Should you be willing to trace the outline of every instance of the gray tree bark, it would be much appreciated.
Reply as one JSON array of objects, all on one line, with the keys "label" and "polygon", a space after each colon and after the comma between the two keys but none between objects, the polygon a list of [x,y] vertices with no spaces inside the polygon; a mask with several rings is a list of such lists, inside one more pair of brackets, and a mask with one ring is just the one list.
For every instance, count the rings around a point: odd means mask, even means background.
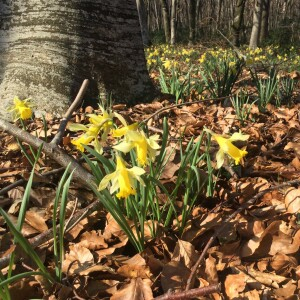
[{"label": "gray tree bark", "polygon": [[196,14],[196,0],[188,0],[188,10],[189,28],[189,45],[193,45],[195,42],[195,38]]},{"label": "gray tree bark", "polygon": [[170,27],[171,34],[170,41],[171,45],[175,45],[176,41],[176,16],[177,4],[177,0],[172,0],[171,5],[171,18],[170,22],[171,28]]},{"label": "gray tree bark", "polygon": [[262,0],[262,10],[261,25],[259,39],[260,45],[268,36],[269,32],[268,27],[269,29],[269,18],[270,4],[270,0]]},{"label": "gray tree bark", "polygon": [[160,0],[162,9],[163,24],[164,28],[165,38],[167,44],[171,43],[170,42],[171,37],[170,34],[170,18],[167,4],[166,0]]},{"label": "gray tree bark", "polygon": [[240,45],[240,33],[243,23],[244,10],[245,6],[246,0],[237,0],[236,4],[234,8],[234,18],[232,26],[233,30],[233,44],[237,47],[241,46]]},{"label": "gray tree bark", "polygon": [[148,25],[147,14],[144,0],[136,0],[140,24],[142,37],[143,43],[147,47],[151,45],[150,37],[149,36]]},{"label": "gray tree bark", "polygon": [[56,0],[41,1],[35,0],[0,0],[0,96],[2,109],[0,116],[10,118],[4,109],[10,105],[15,95],[21,99],[31,98],[38,112],[63,113],[78,91],[82,81],[86,78],[92,80],[86,98],[94,100],[102,93],[110,95],[117,101],[131,103],[146,101],[152,99],[156,92],[147,72],[136,4],[135,0],[96,0],[92,1],[82,0],[74,0],[70,1]]},{"label": "gray tree bark", "polygon": [[253,13],[253,22],[250,40],[249,44],[249,48],[250,48],[254,49],[258,47],[259,41],[259,37],[261,25],[262,9],[262,0],[255,0],[255,5]]}]

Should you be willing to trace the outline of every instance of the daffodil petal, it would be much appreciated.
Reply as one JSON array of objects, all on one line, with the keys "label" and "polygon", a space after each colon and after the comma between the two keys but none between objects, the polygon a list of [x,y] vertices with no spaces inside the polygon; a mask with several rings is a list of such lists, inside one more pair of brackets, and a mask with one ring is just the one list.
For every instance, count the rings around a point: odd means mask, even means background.
[{"label": "daffodil petal", "polygon": [[104,153],[103,152],[103,148],[101,144],[97,138],[95,139],[93,144],[96,151],[100,154]]},{"label": "daffodil petal", "polygon": [[128,126],[127,125],[127,122],[125,120],[123,116],[116,112],[114,112],[114,116],[121,122],[124,127]]},{"label": "daffodil petal", "polygon": [[217,165],[218,170],[220,168],[221,168],[224,163],[224,157],[225,159],[224,153],[220,148],[216,155]]},{"label": "daffodil petal", "polygon": [[119,188],[118,175],[115,176],[115,177],[111,179],[111,184],[110,193],[112,194],[116,192]]},{"label": "daffodil petal", "polygon": [[108,174],[104,177],[103,178],[100,183],[98,189],[100,191],[106,188],[109,183],[110,180],[111,182],[112,178],[114,178],[116,176],[116,172],[114,172],[109,174]]},{"label": "daffodil petal", "polygon": [[131,141],[138,142],[142,140],[144,139],[142,138],[145,138],[140,132],[131,130],[128,130],[126,134],[126,138],[127,138]]},{"label": "daffodil petal", "polygon": [[68,129],[71,131],[87,131],[88,129],[88,127],[82,124],[70,123],[72,124],[68,125]]},{"label": "daffodil petal", "polygon": [[240,132],[236,132],[228,139],[231,141],[244,141],[248,140],[250,136],[249,135],[245,135]]},{"label": "daffodil petal", "polygon": [[130,171],[135,177],[140,176],[144,174],[145,174],[145,170],[142,168],[135,166],[129,169]]},{"label": "daffodil petal", "polygon": [[124,153],[128,153],[132,149],[134,148],[134,144],[130,142],[122,141],[124,142],[122,142],[117,145],[113,146],[113,148]]}]

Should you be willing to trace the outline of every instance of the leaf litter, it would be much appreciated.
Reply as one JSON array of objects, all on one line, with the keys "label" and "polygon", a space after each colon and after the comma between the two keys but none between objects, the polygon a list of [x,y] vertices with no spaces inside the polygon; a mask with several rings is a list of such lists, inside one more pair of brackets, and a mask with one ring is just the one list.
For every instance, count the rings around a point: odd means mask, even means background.
[{"label": "leaf litter", "polygon": [[[231,107],[223,107],[222,103],[206,102],[175,107],[166,99],[148,104],[139,104],[131,108],[116,104],[115,109],[128,120],[143,121],[162,108],[170,108],[148,120],[149,131],[161,132],[163,116],[169,117],[170,141],[167,150],[170,156],[160,181],[172,191],[180,163],[178,152],[178,138],[185,146],[192,136],[197,140],[205,127],[222,134],[241,130],[250,136],[247,145],[248,154],[243,165],[235,169],[237,176],[219,176],[213,196],[200,195],[180,238],[175,224],[171,232],[167,232],[157,223],[160,232],[154,241],[149,233],[145,232],[147,242],[144,252],[136,254],[130,245],[127,237],[109,213],[102,210],[85,217],[69,231],[65,233],[65,254],[62,268],[65,278],[61,284],[56,284],[51,293],[38,276],[25,278],[10,285],[10,289],[14,300],[41,297],[47,299],[150,299],[169,292],[179,292],[185,289],[193,267],[214,232],[224,226],[225,219],[255,195],[271,187],[300,177],[300,131],[299,104],[289,107],[275,107],[269,104],[268,113],[260,113],[255,104],[251,108],[251,119],[242,126]],[[237,214],[227,225],[226,229],[207,250],[204,263],[197,269],[194,288],[223,283],[221,290],[202,299],[289,299],[300,292],[300,268],[299,259],[300,235],[300,188],[296,185],[267,192],[244,211]],[[29,204],[22,233],[26,238],[31,238],[51,227],[53,201],[59,177],[59,172],[42,181],[37,175],[34,181]],[[0,131],[1,139],[0,187],[4,188],[21,179],[27,180],[30,168],[20,153],[20,149],[12,137]],[[96,199],[93,194],[83,186],[74,182],[71,187],[67,209],[67,217]],[[19,186],[0,196],[0,204],[10,215],[11,220],[15,223],[24,190]],[[48,128],[47,133],[43,132],[41,120],[34,120],[30,126],[32,134],[51,139],[57,130],[59,121],[47,116]],[[0,221],[1,238],[0,249],[2,257],[14,251],[13,239],[1,216]],[[51,240],[38,248],[37,252],[49,270],[54,271]],[[59,166],[43,156],[40,175]],[[14,273],[23,272],[32,269],[29,258],[24,258],[25,263],[16,263]],[[68,131],[62,146],[67,152],[75,154],[71,144]],[[73,117],[74,122],[83,122],[85,112],[92,113],[90,106],[86,111],[82,110]],[[177,203],[179,208],[182,200],[179,193]],[[205,181],[206,175],[204,171],[200,177]],[[161,193],[162,204],[165,199]]]}]

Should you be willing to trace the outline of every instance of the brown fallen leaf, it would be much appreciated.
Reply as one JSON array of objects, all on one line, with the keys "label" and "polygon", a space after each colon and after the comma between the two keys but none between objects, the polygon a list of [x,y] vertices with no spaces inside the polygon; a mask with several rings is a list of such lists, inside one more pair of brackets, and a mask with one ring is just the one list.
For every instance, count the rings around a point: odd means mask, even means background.
[{"label": "brown fallen leaf", "polygon": [[235,299],[233,298],[240,299],[239,294],[245,290],[247,280],[247,276],[243,273],[239,273],[241,274],[233,274],[227,275],[227,276],[224,283],[225,287],[225,292],[229,299]]},{"label": "brown fallen leaf", "polygon": [[209,255],[205,262],[205,273],[207,274],[207,278],[210,284],[217,284],[219,281],[217,271],[217,266],[216,268],[217,262],[216,264],[216,259]]},{"label": "brown fallen leaf", "polygon": [[72,274],[76,273],[76,274],[81,272],[85,270],[94,264],[94,258],[90,250],[84,247],[79,244],[75,244],[70,246],[70,250],[69,253],[66,253],[65,258],[62,265],[62,269],[64,273]]},{"label": "brown fallen leaf", "polygon": [[283,276],[287,276],[291,271],[297,267],[297,261],[295,257],[291,257],[287,255],[281,253],[277,253],[276,255],[272,257],[272,259],[270,263],[271,268],[277,272],[275,273]]},{"label": "brown fallen leaf", "polygon": [[279,288],[279,284],[286,280],[286,277],[278,275],[268,272],[261,272],[256,270],[251,267],[247,267],[246,270],[247,274],[249,275],[257,281],[267,286],[273,287],[275,288]]},{"label": "brown fallen leaf", "polygon": [[164,265],[161,275],[161,284],[164,292],[166,293],[170,289],[174,291],[180,291],[184,290],[187,281],[191,272],[192,271],[188,268],[186,266],[182,261],[172,261]]},{"label": "brown fallen leaf", "polygon": [[286,191],[285,196],[284,200],[287,211],[288,212],[293,214],[299,212],[300,212],[300,188],[290,188]]},{"label": "brown fallen leaf", "polygon": [[45,219],[41,214],[40,212],[34,210],[30,210],[26,212],[25,217],[25,221],[32,227],[40,232],[43,232],[49,229],[45,221]]},{"label": "brown fallen leaf", "polygon": [[109,247],[108,246],[108,245],[105,241],[104,237],[94,230],[90,232],[84,232],[80,237],[80,242],[79,244],[88,249],[93,250],[97,250],[105,248]]},{"label": "brown fallen leaf", "polygon": [[124,261],[122,266],[118,268],[117,273],[118,273],[123,276],[129,278],[140,278],[144,279],[149,278],[151,277],[151,273],[149,268],[146,264],[145,260],[140,254],[136,254],[136,255],[129,259]]},{"label": "brown fallen leaf", "polygon": [[190,243],[186,241],[180,240],[178,240],[178,243],[177,243],[173,253],[172,260],[173,261],[183,261],[185,265],[187,268],[191,268],[196,263],[198,256],[193,245]]},{"label": "brown fallen leaf", "polygon": [[113,300],[149,300],[153,299],[153,294],[151,288],[151,280],[147,279],[136,278],[132,279],[131,279],[129,283],[124,285],[121,289],[116,292],[110,299]]},{"label": "brown fallen leaf", "polygon": [[279,221],[274,221],[265,229],[263,233],[256,236],[244,243],[241,250],[241,257],[263,257],[267,255],[274,255],[279,252],[286,254],[290,254],[298,252],[299,246],[293,242],[292,233],[287,231],[285,222],[278,220]]}]

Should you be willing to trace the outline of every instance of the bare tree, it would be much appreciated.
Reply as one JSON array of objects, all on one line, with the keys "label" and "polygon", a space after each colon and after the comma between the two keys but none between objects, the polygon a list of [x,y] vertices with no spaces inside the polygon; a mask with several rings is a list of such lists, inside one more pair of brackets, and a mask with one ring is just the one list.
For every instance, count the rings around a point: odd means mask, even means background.
[{"label": "bare tree", "polygon": [[[194,20],[188,15],[195,13],[196,17],[195,26],[196,36],[201,33],[201,39],[211,39],[215,35],[217,27],[221,31],[227,36],[232,36],[233,43],[238,44],[249,42],[251,33],[253,28],[252,42],[256,31],[258,37],[255,48],[270,32],[281,35],[287,40],[291,40],[300,39],[300,26],[298,21],[300,17],[300,0],[260,0],[257,2],[263,4],[261,10],[257,10],[258,5],[256,0],[191,0],[176,0],[176,24],[177,42],[179,38],[187,39],[188,35],[179,34],[194,27],[189,22]],[[149,30],[153,32],[158,30],[164,28],[164,20],[168,20],[168,16],[172,15],[172,4],[175,0],[144,0],[148,5]],[[260,22],[255,21],[253,26],[254,13],[253,10],[254,3],[256,3],[255,18],[261,18]],[[162,10],[162,1],[167,13],[165,18],[163,17]],[[190,9],[196,1],[196,7],[191,12]],[[193,40],[193,31],[190,31],[191,35],[190,40]],[[285,34],[285,30],[289,32],[289,36]],[[168,36],[169,29],[166,30]],[[167,27],[169,23],[165,22]]]},{"label": "bare tree", "polygon": [[163,24],[164,28],[165,37],[166,43],[170,43],[171,36],[170,35],[170,19],[168,7],[166,0],[160,0],[162,9]]},{"label": "bare tree", "polygon": [[149,35],[148,26],[147,15],[146,11],[145,4],[144,0],[136,0],[139,18],[141,29],[141,31],[143,43],[146,46],[150,46],[151,43]]},{"label": "bare tree", "polygon": [[237,0],[234,9],[234,17],[232,26],[233,32],[233,44],[238,47],[240,46],[240,35],[241,29],[243,25],[244,12],[246,0]]},{"label": "bare tree", "polygon": [[262,11],[262,1],[264,0],[255,0],[255,6],[253,12],[253,22],[251,35],[250,40],[249,47],[253,49],[257,48],[259,43],[259,38],[261,25]]},{"label": "bare tree", "polygon": [[196,17],[196,0],[188,0],[188,12],[189,30],[189,45],[193,45],[195,42],[195,35]]},{"label": "bare tree", "polygon": [[171,33],[170,41],[171,45],[174,45],[176,42],[176,16],[177,4],[177,0],[172,0],[171,5],[171,17],[170,21]]},{"label": "bare tree", "polygon": [[269,29],[269,18],[270,4],[270,0],[262,0],[262,10],[261,25],[259,39],[260,45],[268,36],[269,32],[268,27]]}]

